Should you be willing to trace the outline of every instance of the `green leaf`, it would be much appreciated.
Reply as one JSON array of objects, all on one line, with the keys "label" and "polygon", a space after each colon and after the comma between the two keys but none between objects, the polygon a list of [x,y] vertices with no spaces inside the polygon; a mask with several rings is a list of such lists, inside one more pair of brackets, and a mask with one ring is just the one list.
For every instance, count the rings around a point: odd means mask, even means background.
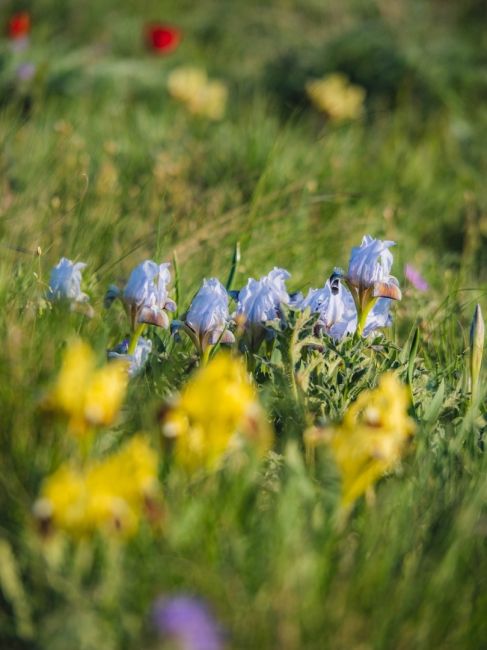
[{"label": "green leaf", "polygon": [[180,297],[180,280],[179,267],[177,255],[176,251],[174,251],[172,257],[172,261],[174,273],[175,300],[176,304],[176,310],[174,314],[174,319],[178,318],[179,311]]},{"label": "green leaf", "polygon": [[234,251],[232,259],[232,263],[226,285],[227,292],[231,290],[241,257],[240,248],[240,243],[237,241],[234,247]]},{"label": "green leaf", "polygon": [[419,329],[416,325],[414,332],[412,336],[409,350],[407,372],[407,378],[408,384],[412,387],[414,370],[414,366],[418,350],[419,344]]},{"label": "green leaf", "polygon": [[443,404],[444,403],[445,389],[445,384],[444,380],[442,380],[434,396],[429,404],[425,409],[423,419],[426,422],[431,423],[437,420]]},{"label": "green leaf", "polygon": [[30,605],[23,584],[19,568],[13,551],[9,543],[5,540],[0,540],[0,590],[13,609],[18,635],[23,639],[29,639],[33,637],[33,628],[31,616]]}]

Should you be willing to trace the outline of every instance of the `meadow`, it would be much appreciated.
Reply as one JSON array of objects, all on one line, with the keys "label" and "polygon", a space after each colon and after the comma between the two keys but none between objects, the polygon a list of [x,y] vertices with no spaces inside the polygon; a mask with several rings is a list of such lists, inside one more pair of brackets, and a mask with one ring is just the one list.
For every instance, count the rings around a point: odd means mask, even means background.
[{"label": "meadow", "polygon": [[486,11],[482,0],[302,0],[190,1],[27,0],[1,3],[0,84],[0,648],[7,650],[305,649],[356,650],[476,650],[487,646],[487,478],[484,439],[487,428],[483,317],[487,309],[487,183],[487,84]]}]

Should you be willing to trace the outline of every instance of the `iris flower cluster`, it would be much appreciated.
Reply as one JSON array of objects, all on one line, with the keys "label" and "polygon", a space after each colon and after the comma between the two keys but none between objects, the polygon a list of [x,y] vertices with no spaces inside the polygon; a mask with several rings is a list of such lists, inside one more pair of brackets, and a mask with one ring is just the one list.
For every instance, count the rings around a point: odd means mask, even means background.
[{"label": "iris flower cluster", "polygon": [[[349,335],[366,336],[391,322],[390,305],[402,297],[397,280],[391,273],[393,259],[390,250],[394,243],[365,236],[360,246],[352,249],[347,272],[336,269],[321,288],[310,289],[306,295],[289,293],[286,283],[291,275],[284,269],[276,267],[260,279],[250,278],[240,291],[228,291],[217,278],[205,279],[183,315],[171,321],[169,315],[178,309],[171,296],[171,265],[147,260],[133,269],[124,287],[109,286],[105,299],[106,308],[119,299],[128,318],[129,337],[108,353],[109,361],[100,367],[89,345],[76,340],[67,347],[57,380],[46,397],[43,405],[66,416],[69,431],[79,443],[79,462],[62,464],[44,483],[36,509],[38,516],[74,536],[90,534],[97,528],[134,533],[147,505],[157,492],[157,456],[140,434],[116,452],[100,460],[90,458],[95,431],[114,425],[127,390],[128,377],[139,372],[151,354],[152,341],[143,335],[151,325],[169,330],[174,337],[188,336],[201,358],[200,367],[159,415],[166,453],[185,474],[211,473],[250,454],[261,458],[273,447],[273,431],[260,404],[253,380],[241,357],[227,351],[211,354],[218,346],[239,343],[247,353],[256,353],[263,342],[275,334],[276,326],[286,327],[289,309],[316,315],[315,331],[338,341]],[[383,375],[376,390],[363,392],[345,414],[341,424],[324,430],[314,427],[304,434],[308,448],[326,440],[342,477],[342,504],[347,507],[396,464],[415,428],[407,413],[409,394],[393,374]],[[72,306],[89,304],[89,295],[82,290],[82,272],[86,265],[63,258],[51,273],[47,300]],[[474,369],[479,366],[478,356],[472,356]]]},{"label": "iris flower cluster", "polygon": [[[108,308],[116,298],[122,302],[129,320],[130,336],[108,353],[109,358],[128,361],[129,375],[135,375],[141,370],[149,358],[152,348],[151,340],[142,336],[149,325],[170,329],[175,338],[184,333],[190,338],[201,357],[206,361],[215,345],[235,343],[237,335],[245,349],[255,354],[265,340],[273,336],[275,323],[285,324],[285,309],[306,310],[317,315],[316,330],[338,341],[354,333],[366,337],[381,328],[389,326],[392,321],[390,310],[393,301],[402,299],[397,279],[391,273],[393,258],[390,249],[395,243],[364,236],[361,245],[352,249],[347,272],[336,268],[321,288],[311,288],[306,295],[289,293],[286,283],[290,276],[287,270],[276,267],[259,279],[250,278],[240,291],[228,291],[217,278],[204,279],[185,314],[171,323],[168,314],[176,311],[177,306],[170,296],[171,273],[169,263],[159,264],[151,260],[144,261],[133,270],[124,288],[110,286],[104,301]],[[50,301],[66,301],[72,304],[86,304],[89,296],[81,290],[81,273],[86,265],[80,262],[74,263],[64,257],[52,271],[48,294]],[[235,310],[230,312],[230,298],[235,301]]]}]

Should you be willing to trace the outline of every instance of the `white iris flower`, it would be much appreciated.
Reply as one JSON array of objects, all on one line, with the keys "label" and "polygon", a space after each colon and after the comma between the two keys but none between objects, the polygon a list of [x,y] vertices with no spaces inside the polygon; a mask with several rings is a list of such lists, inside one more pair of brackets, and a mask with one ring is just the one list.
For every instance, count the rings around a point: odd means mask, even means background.
[{"label": "white iris flower", "polygon": [[237,323],[244,327],[248,346],[251,351],[257,352],[266,335],[273,337],[273,332],[266,329],[266,324],[276,320],[282,318],[281,305],[290,305],[291,300],[284,282],[291,276],[286,270],[275,267],[269,273],[258,280],[250,278],[244,288],[239,292],[233,292],[237,301],[237,307],[234,317]]},{"label": "white iris flower", "polygon": [[[348,288],[335,279],[327,281],[324,287],[319,289],[310,289],[306,297],[296,306],[301,309],[309,308],[312,313],[317,313],[319,317],[317,322],[318,330],[323,331],[336,340],[341,340],[345,335],[353,333],[357,330],[358,323],[356,306],[352,295]],[[379,298],[373,305],[367,316],[362,333],[365,337],[371,334],[376,330],[391,325],[392,319],[389,311],[392,300],[385,298]]]},{"label": "white iris flower", "polygon": [[146,364],[152,349],[152,341],[143,337],[139,337],[133,354],[128,354],[129,344],[129,340],[128,339],[124,341],[113,350],[108,351],[108,358],[110,359],[127,361],[129,365],[128,370],[129,377],[133,377],[140,373]]},{"label": "white iris flower", "polygon": [[132,272],[121,296],[128,310],[133,330],[142,323],[155,325],[166,329],[169,325],[169,319],[164,310],[176,311],[176,304],[168,297],[168,285],[171,279],[169,268],[169,263],[159,265],[151,260],[146,260],[135,268]]},{"label": "white iris flower", "polygon": [[370,235],[365,235],[360,246],[352,248],[348,271],[346,278],[347,282],[361,294],[369,292],[371,298],[385,297],[397,300],[401,300],[401,292],[396,278],[390,274],[393,258],[389,248],[396,244],[392,241],[385,241],[374,239]]},{"label": "white iris flower", "polygon": [[389,304],[382,302],[383,299],[394,300],[400,300],[402,296],[397,279],[390,274],[393,258],[390,248],[396,244],[394,242],[377,240],[367,235],[363,237],[361,245],[352,249],[347,274],[337,268],[332,275],[331,280],[341,279],[349,290],[354,301],[357,313],[357,332],[362,335],[375,323],[389,323]]},{"label": "white iris flower", "polygon": [[270,273],[258,280],[251,278],[248,281],[246,286],[239,292],[237,305],[236,316],[244,319],[246,323],[253,324],[262,324],[276,319],[280,317],[280,304],[289,304],[290,300],[285,284],[290,275],[286,270],[275,267]]},{"label": "white iris flower", "polygon": [[51,271],[47,298],[51,301],[59,301],[64,300],[72,302],[82,303],[88,301],[88,295],[81,291],[82,271],[87,265],[81,262],[75,263],[68,259],[63,257],[55,267]]},{"label": "white iris flower", "polygon": [[229,344],[235,341],[234,335],[227,329],[229,320],[228,293],[220,281],[216,278],[204,279],[201,287],[193,299],[184,321],[175,321],[172,325],[172,330],[184,329],[200,352],[204,353],[208,347],[220,342]]}]

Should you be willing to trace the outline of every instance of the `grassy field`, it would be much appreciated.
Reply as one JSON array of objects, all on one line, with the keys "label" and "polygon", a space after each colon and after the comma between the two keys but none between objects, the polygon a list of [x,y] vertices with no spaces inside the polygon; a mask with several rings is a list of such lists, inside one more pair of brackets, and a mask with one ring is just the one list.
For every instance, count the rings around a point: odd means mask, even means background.
[{"label": "grassy field", "polygon": [[[31,27],[24,44],[7,32],[0,45],[0,340],[0,647],[11,650],[230,649],[433,650],[479,649],[487,646],[487,494],[485,370],[481,369],[478,393],[472,396],[470,327],[477,303],[487,310],[487,187],[486,183],[487,95],[486,13],[483,1],[369,0],[207,0],[203,2],[39,0],[1,3],[0,18],[6,26],[14,12],[29,11]],[[170,297],[178,304],[171,318],[182,319],[203,279],[217,277],[235,291],[278,266],[290,271],[289,292],[322,287],[336,266],[347,270],[351,250],[366,235],[396,242],[392,272],[402,288],[402,300],[393,303],[393,325],[364,338],[356,333],[339,340],[317,333],[315,316],[283,307],[285,319],[272,325],[274,340],[242,355],[254,383],[235,379],[235,399],[223,380],[198,388],[197,373],[216,366],[221,341],[201,359],[188,336],[149,326],[144,333],[153,350],[143,371],[130,380],[122,405],[96,429],[63,416],[53,390],[67,353],[81,339],[90,345],[101,368],[107,353],[131,333],[121,305],[103,306],[109,284],[123,287],[135,266],[148,259],[171,263]],[[155,461],[154,502],[138,504],[137,524],[73,530],[38,514],[48,477],[67,464],[81,473],[114,457],[141,432]],[[406,387],[414,433],[397,458],[344,505],[344,480],[331,441],[345,431],[346,413],[390,370]],[[236,453],[217,465],[188,470],[183,451],[168,451],[168,423],[200,389],[202,400],[224,410],[250,399],[265,453]],[[151,619],[155,600],[182,595],[202,599],[221,628],[220,643],[168,635]],[[167,89],[173,71],[195,65],[225,84],[229,96],[221,119],[195,115]],[[335,120],[316,109],[305,93],[306,82],[338,71],[366,93],[357,119]],[[51,270],[62,256],[84,264],[82,288],[90,300],[75,307],[48,298]],[[144,45],[143,32],[149,21],[167,22],[182,31],[181,43],[163,56]],[[423,292],[404,276],[407,263],[420,272],[430,286]],[[72,380],[71,402],[83,396],[82,376]],[[212,451],[218,426],[210,420],[207,445]],[[312,432],[325,442],[310,449]],[[230,326],[239,340],[242,326]]]}]

